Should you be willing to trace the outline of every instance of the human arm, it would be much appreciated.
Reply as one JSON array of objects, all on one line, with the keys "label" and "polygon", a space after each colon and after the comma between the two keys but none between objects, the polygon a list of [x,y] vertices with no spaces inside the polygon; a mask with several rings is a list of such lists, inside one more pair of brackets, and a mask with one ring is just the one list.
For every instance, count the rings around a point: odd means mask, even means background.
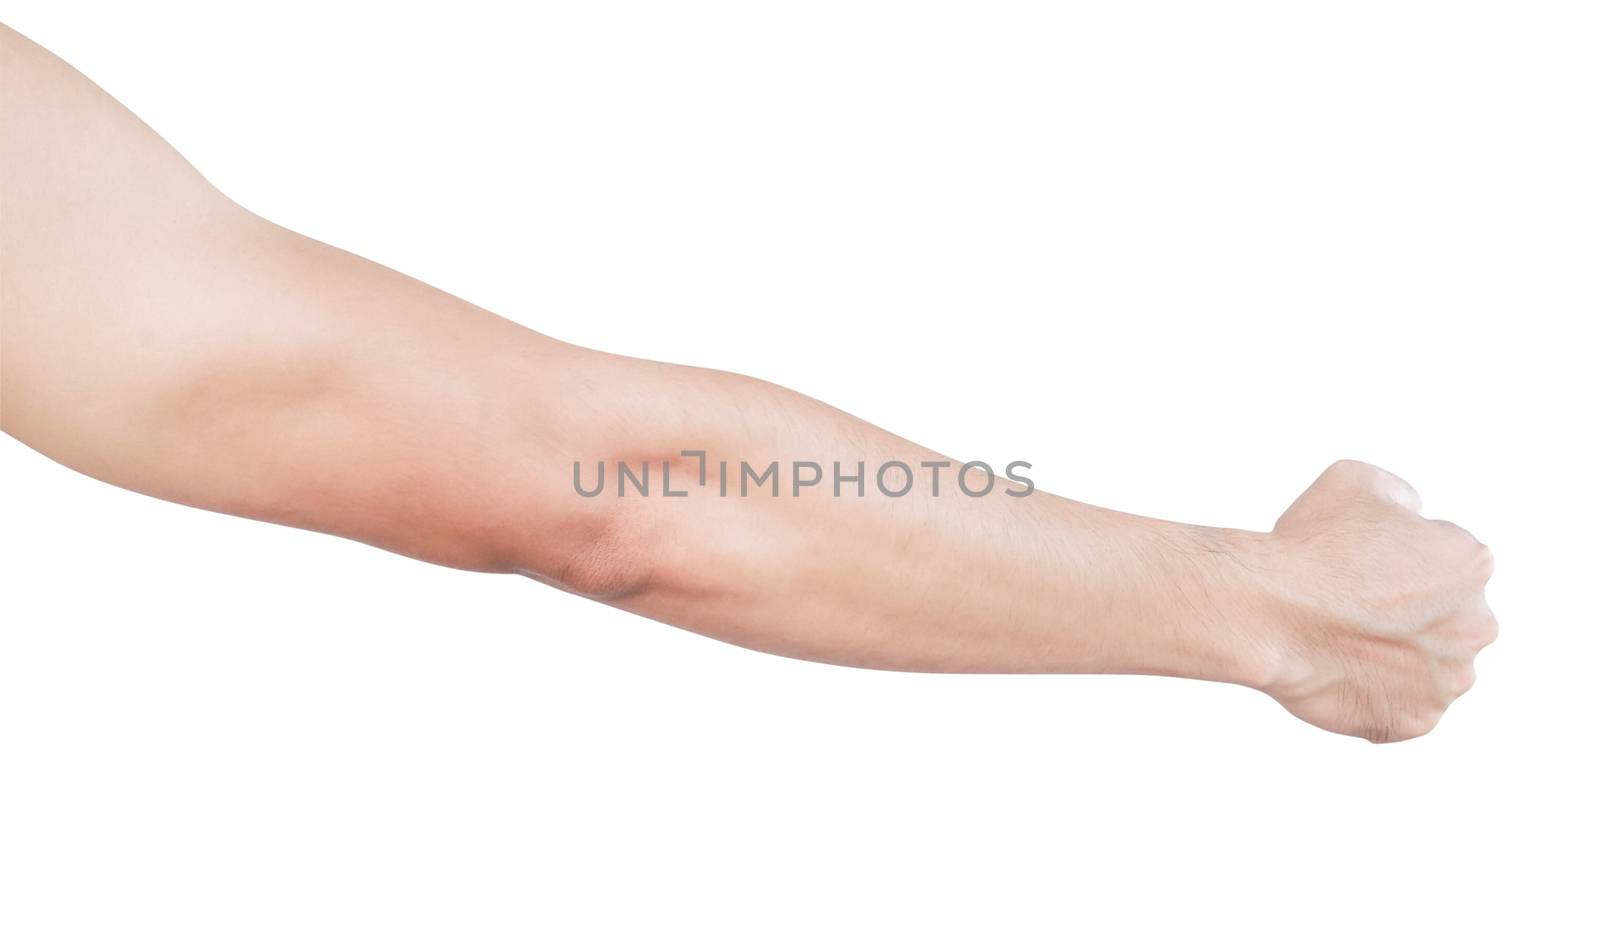
[{"label": "human arm", "polygon": [[[375,264],[282,229],[234,205],[112,99],[40,48],[4,30],[5,104],[0,141],[0,419],[6,431],[55,459],[108,482],[192,505],[329,532],[453,567],[527,574],[613,605],[752,648],[821,661],[922,671],[1154,673],[1234,682],[1264,689],[1314,724],[1380,739],[1420,734],[1469,681],[1471,655],[1494,631],[1482,598],[1488,555],[1461,531],[1417,517],[1403,484],[1365,465],[1336,465],[1270,534],[1189,526],[1118,513],[1037,492],[969,497],[953,487],[951,467],[936,498],[923,466],[949,460],[802,395],[744,376],[606,354],[556,341]],[[813,461],[825,472],[900,460],[918,475],[904,497],[830,489],[728,496],[698,481],[699,450],[709,466]],[[616,462],[658,471],[651,497],[615,495]],[[587,498],[573,488],[573,462],[592,473],[601,460],[613,466],[609,491]],[[658,472],[665,462],[685,497],[663,496]]]}]

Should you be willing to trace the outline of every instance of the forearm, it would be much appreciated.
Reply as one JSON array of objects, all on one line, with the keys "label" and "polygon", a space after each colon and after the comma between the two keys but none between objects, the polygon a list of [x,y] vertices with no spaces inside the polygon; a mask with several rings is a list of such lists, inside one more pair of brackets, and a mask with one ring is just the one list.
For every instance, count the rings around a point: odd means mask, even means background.
[{"label": "forearm", "polygon": [[622,602],[626,607],[742,644],[797,657],[871,667],[954,672],[1095,672],[1160,674],[1264,685],[1275,666],[1257,606],[1265,597],[1239,556],[1255,556],[1261,536],[1151,521],[1037,494],[1029,498],[949,512],[940,501],[917,502],[918,510],[848,509],[831,500],[806,509],[751,512],[730,538],[683,530],[684,548],[667,558],[672,565]]},{"label": "forearm", "polygon": [[[947,671],[1156,673],[1260,684],[1274,660],[1263,633],[1262,535],[1155,521],[1081,504],[1002,480],[980,497],[969,496],[957,482],[959,464],[814,401],[763,382],[688,369],[654,371],[626,400],[669,407],[610,450],[583,459],[585,488],[597,488],[597,459],[612,465],[603,496],[584,501],[606,507],[617,524],[609,582],[595,591],[626,608],[738,643],[786,655],[874,667]],[[634,484],[617,484],[617,460],[637,471],[648,461],[657,477],[651,497],[640,497]],[[754,486],[743,465],[759,473],[775,460],[778,484]],[[670,485],[687,497],[662,496],[661,465],[672,464]],[[613,385],[630,390],[623,364]],[[706,458],[681,456],[685,450],[706,450]],[[675,429],[669,418],[691,419]]]}]

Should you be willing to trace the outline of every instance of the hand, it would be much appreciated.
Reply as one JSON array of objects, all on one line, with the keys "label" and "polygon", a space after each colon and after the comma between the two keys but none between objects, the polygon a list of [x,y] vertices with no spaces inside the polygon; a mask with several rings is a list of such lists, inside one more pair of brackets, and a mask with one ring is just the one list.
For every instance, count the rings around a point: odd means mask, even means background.
[{"label": "hand", "polygon": [[1451,702],[1473,685],[1473,658],[1496,637],[1497,625],[1483,594],[1494,565],[1489,549],[1455,524],[1421,518],[1419,496],[1405,481],[1381,469],[1351,460],[1332,465],[1280,518],[1268,543],[1291,593],[1279,600],[1282,667],[1266,690],[1294,715],[1325,729],[1383,742],[1409,739],[1430,732]]}]

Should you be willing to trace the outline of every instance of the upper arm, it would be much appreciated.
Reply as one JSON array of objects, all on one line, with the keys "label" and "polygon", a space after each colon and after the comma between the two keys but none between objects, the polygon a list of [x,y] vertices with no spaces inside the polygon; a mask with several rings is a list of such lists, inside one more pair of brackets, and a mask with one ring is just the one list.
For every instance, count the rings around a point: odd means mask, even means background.
[{"label": "upper arm", "polygon": [[119,429],[137,376],[147,370],[133,362],[158,360],[174,353],[158,336],[158,331],[186,332],[171,304],[181,292],[175,271],[205,246],[216,221],[236,210],[158,136],[76,71],[13,31],[0,26],[0,304],[0,421],[7,431],[78,467],[94,465],[94,449],[71,436],[76,430],[95,431],[103,444]]},{"label": "upper arm", "polygon": [[448,565],[568,575],[615,529],[608,504],[577,504],[565,485],[573,458],[590,456],[606,433],[595,408],[576,396],[587,376],[610,371],[616,359],[551,340],[386,268],[265,222],[222,196],[150,129],[67,65],[9,29],[0,27],[4,106],[0,114],[0,423],[6,432],[64,463],[111,483],[189,504],[343,535]]}]

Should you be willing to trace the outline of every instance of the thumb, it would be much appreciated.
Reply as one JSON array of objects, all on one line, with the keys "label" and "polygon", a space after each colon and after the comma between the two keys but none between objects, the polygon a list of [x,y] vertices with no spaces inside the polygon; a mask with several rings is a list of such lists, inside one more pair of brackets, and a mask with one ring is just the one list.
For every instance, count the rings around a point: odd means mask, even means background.
[{"label": "thumb", "polygon": [[1279,519],[1278,526],[1291,525],[1305,516],[1323,511],[1332,506],[1365,500],[1376,500],[1396,505],[1415,514],[1421,511],[1421,499],[1416,490],[1402,478],[1375,466],[1354,460],[1340,460],[1333,464],[1319,476]]}]

